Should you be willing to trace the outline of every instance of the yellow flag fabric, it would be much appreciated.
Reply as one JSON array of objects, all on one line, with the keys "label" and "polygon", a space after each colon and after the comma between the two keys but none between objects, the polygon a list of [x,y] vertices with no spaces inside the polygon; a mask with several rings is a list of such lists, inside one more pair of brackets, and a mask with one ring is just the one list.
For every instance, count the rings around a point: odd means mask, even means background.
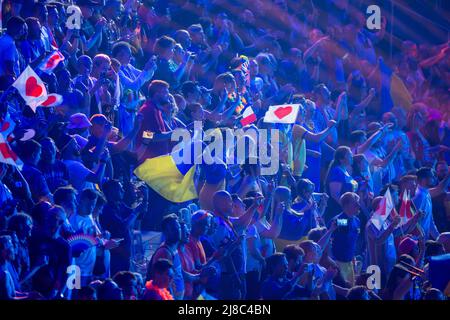
[{"label": "yellow flag fabric", "polygon": [[139,166],[134,170],[134,174],[140,179],[144,181],[154,190],[163,197],[171,202],[180,203],[192,200],[198,198],[197,192],[195,187],[194,180],[196,166],[194,164],[184,175],[178,168],[172,156],[168,155],[147,159]]},{"label": "yellow flag fabric", "polygon": [[392,74],[390,87],[390,91],[392,99],[394,106],[399,106],[403,107],[406,111],[409,111],[412,107],[412,99],[411,95],[403,82],[396,74]]}]

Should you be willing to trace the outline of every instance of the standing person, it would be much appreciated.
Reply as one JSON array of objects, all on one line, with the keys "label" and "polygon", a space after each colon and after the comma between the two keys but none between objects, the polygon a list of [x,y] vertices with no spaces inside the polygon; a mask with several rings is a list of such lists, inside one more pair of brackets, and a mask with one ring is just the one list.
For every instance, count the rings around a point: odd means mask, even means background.
[{"label": "standing person", "polygon": [[113,275],[120,271],[128,271],[130,270],[132,238],[133,227],[137,217],[137,209],[134,210],[126,206],[123,200],[124,196],[124,190],[121,183],[117,180],[109,180],[102,185],[102,188],[107,202],[103,209],[102,213],[99,218],[102,227],[110,233],[113,241],[117,241],[118,247],[111,251],[111,259],[110,270],[112,275]]},{"label": "standing person", "polygon": [[32,196],[35,202],[44,201],[52,201],[53,199],[52,195],[49,189],[46,181],[41,172],[37,167],[38,164],[41,157],[41,153],[42,147],[37,141],[33,140],[27,140],[21,147],[21,154],[24,165],[22,171],[23,176],[27,181],[31,189]]},{"label": "standing person", "polygon": [[207,263],[206,255],[201,240],[200,242],[201,237],[205,236],[207,232],[210,227],[211,221],[213,218],[212,214],[204,210],[198,210],[192,215],[191,220],[191,231],[189,235],[189,240],[187,244],[186,243],[186,248],[190,253],[193,258],[195,267],[196,269],[200,269],[204,265]]},{"label": "standing person", "polygon": [[6,30],[5,34],[0,38],[0,49],[2,53],[0,60],[0,77],[5,75],[14,77],[18,77],[20,73],[25,67],[24,62],[22,57],[17,49],[15,42],[17,40],[25,39],[28,32],[28,28],[25,20],[17,16],[13,16],[7,21]]},{"label": "standing person", "polygon": [[183,270],[183,275],[185,283],[185,289],[184,300],[190,300],[195,299],[202,290],[194,290],[201,288],[196,285],[204,286],[207,282],[209,277],[215,275],[215,268],[213,267],[203,266],[197,269],[195,265],[194,258],[187,246],[189,242],[190,233],[187,225],[184,221],[181,224],[181,237],[180,242],[178,248],[178,253],[181,259]]},{"label": "standing person", "polygon": [[145,83],[151,79],[156,69],[155,59],[151,57],[145,65],[143,70],[140,70],[131,65],[132,53],[130,45],[126,42],[117,42],[112,49],[112,57],[116,59],[120,62],[120,67],[118,74],[123,93],[119,111],[119,129],[125,136],[131,131],[134,125],[134,121],[141,99],[140,90]]},{"label": "standing person", "polygon": [[[365,227],[366,242],[369,256],[368,261],[369,265],[379,265],[381,272],[381,280],[383,284],[385,283],[387,276],[391,271],[396,262],[397,254],[394,239],[394,232],[400,223],[401,220],[399,216],[391,214],[388,220],[388,227],[378,230],[372,222],[372,219],[369,219]],[[373,200],[373,206],[374,211],[377,209],[383,197],[378,197]]]},{"label": "standing person", "polygon": [[353,154],[349,147],[341,146],[336,149],[334,156],[334,159],[330,165],[330,167],[326,179],[325,191],[331,197],[324,216],[325,220],[327,223],[341,210],[340,201],[340,197],[347,192],[357,192],[358,185],[348,171],[351,167],[353,163]]},{"label": "standing person", "polygon": [[222,250],[225,251],[224,256],[220,261],[221,276],[220,276],[219,299],[242,299],[245,295],[245,272],[244,237],[244,233],[248,224],[242,223],[244,215],[239,218],[234,218],[234,224],[230,218],[233,214],[233,201],[231,195],[227,192],[222,190],[216,192],[213,197],[214,211],[215,221],[217,225],[216,231],[211,237],[214,246],[216,251]]},{"label": "standing person", "polygon": [[155,281],[157,279],[157,275],[153,272],[158,265],[158,261],[161,259],[167,259],[173,266],[173,283],[170,290],[175,300],[183,300],[185,289],[181,259],[177,250],[181,237],[181,227],[178,218],[175,214],[169,214],[163,218],[161,227],[164,238],[164,242],[160,246],[154,253],[148,266],[147,279]]},{"label": "standing person", "polygon": [[355,282],[355,277],[353,265],[353,260],[355,256],[357,240],[360,234],[360,221],[357,215],[359,214],[360,208],[359,202],[360,200],[359,196],[355,193],[351,192],[345,192],[340,198],[340,204],[342,208],[342,212],[331,220],[336,222],[337,228],[332,235],[332,254],[345,280],[353,286]]},{"label": "standing person", "polygon": [[28,248],[29,244],[29,240],[31,236],[31,232],[33,227],[33,223],[32,218],[28,215],[24,213],[19,213],[12,216],[8,219],[8,230],[14,231],[17,236],[18,240],[17,257],[17,270],[20,280],[24,279],[28,274],[30,270],[30,263],[29,250]]},{"label": "standing person", "polygon": [[[303,173],[306,161],[306,157],[307,151],[306,141],[310,141],[314,143],[319,144],[328,137],[330,133],[332,133],[337,123],[333,120],[331,120],[323,131],[316,133],[307,130],[303,125],[305,121],[305,116],[306,112],[305,108],[301,104],[299,111],[296,121],[296,123],[293,128],[292,138],[293,142],[293,175],[296,177],[301,177]],[[316,161],[320,162],[319,160]]]},{"label": "standing person", "polygon": [[174,88],[178,88],[181,80],[185,74],[192,66],[192,61],[193,56],[187,51],[184,52],[180,65],[176,64],[173,59],[174,56],[175,40],[167,36],[162,36],[156,40],[153,50],[157,57],[157,67],[154,76],[154,80],[162,80],[167,82],[170,86]]},{"label": "standing person", "polygon": [[264,300],[302,299],[310,297],[312,291],[299,285],[299,283],[302,277],[303,273],[298,272],[290,279],[287,277],[288,273],[288,263],[285,253],[278,252],[268,258],[267,259],[267,269],[269,276],[262,284],[261,295]]},{"label": "standing person", "polygon": [[58,210],[51,210],[51,205],[47,202],[41,202],[33,207],[31,214],[33,221],[33,227],[32,234],[29,240],[29,249],[31,270],[38,269],[45,265],[53,275],[55,280],[51,289],[56,291],[61,292],[66,283],[67,275],[67,269],[71,263],[72,259],[72,252],[69,244],[66,240],[59,236],[60,227],[63,221],[59,219],[59,214]]},{"label": "standing person", "polygon": [[42,173],[46,181],[49,188],[50,192],[54,193],[57,188],[67,186],[69,178],[69,174],[66,167],[64,163],[56,158],[56,151],[57,153],[55,142],[51,138],[47,137],[40,141],[42,148],[41,158],[38,164],[38,168]]},{"label": "standing person", "polygon": [[16,290],[13,279],[11,274],[8,270],[8,263],[14,260],[14,249],[12,241],[11,236],[6,235],[2,235],[0,238],[0,300],[13,300],[16,295]]},{"label": "standing person", "polygon": [[[92,215],[97,199],[98,195],[96,191],[89,189],[84,189],[80,195],[80,202],[78,208],[77,213],[71,216],[69,220],[75,232],[76,233],[90,236],[95,238],[101,234],[98,227],[93,219]],[[81,268],[81,282],[82,286],[89,284],[92,279],[96,258],[96,247],[92,246],[81,253],[79,257],[75,257],[75,264]]]},{"label": "standing person", "polygon": [[[136,137],[135,151],[137,155],[138,164],[142,164],[147,159],[169,154],[171,150],[171,130],[163,119],[163,115],[161,106],[169,99],[169,83],[159,80],[153,80],[148,87],[148,99],[140,109],[140,113],[143,117],[142,125]],[[149,200],[152,204],[150,211],[143,218],[141,227],[145,230],[159,230],[162,219],[171,203],[151,188],[149,188]],[[143,137],[145,132],[148,138]]]},{"label": "standing person", "polygon": [[432,205],[432,198],[441,194],[447,190],[450,182],[450,173],[436,186],[436,175],[435,170],[429,167],[422,167],[417,172],[417,189],[413,201],[417,209],[424,212],[424,215],[419,222],[423,230],[424,234],[426,240],[431,239],[437,239],[439,232],[434,221]]},{"label": "standing person", "polygon": [[58,148],[60,151],[63,161],[66,166],[69,173],[69,182],[76,190],[80,192],[85,188],[94,189],[94,183],[102,183],[103,177],[109,153],[105,151],[101,155],[97,169],[95,172],[88,169],[82,162],[80,148],[74,137],[68,135],[64,135],[58,139]]}]

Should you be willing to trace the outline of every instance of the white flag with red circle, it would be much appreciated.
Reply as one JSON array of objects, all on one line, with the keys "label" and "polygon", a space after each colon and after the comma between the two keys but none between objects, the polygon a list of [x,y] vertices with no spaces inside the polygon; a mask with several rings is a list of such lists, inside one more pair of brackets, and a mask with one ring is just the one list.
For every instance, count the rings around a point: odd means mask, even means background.
[{"label": "white flag with red circle", "polygon": [[12,86],[16,88],[29,107],[35,112],[37,107],[47,100],[47,90],[43,82],[30,66],[26,66],[28,67],[24,70],[13,84]]},{"label": "white flag with red circle", "polygon": [[65,60],[65,59],[64,55],[57,50],[55,50],[52,54],[42,61],[38,68],[42,71],[48,74],[52,72],[57,66],[61,61]]},{"label": "white flag with red circle", "polygon": [[52,93],[53,94],[48,94],[47,99],[43,102],[42,102],[41,106],[46,107],[53,107],[61,105],[62,101],[63,103],[63,98],[62,96],[58,94]]},{"label": "white flag with red circle", "polygon": [[269,123],[276,123],[291,124],[295,123],[299,109],[300,104],[285,104],[287,105],[282,105],[270,106],[264,117],[264,122]]},{"label": "white flag with red circle", "polygon": [[8,143],[2,134],[0,134],[0,162],[12,165],[17,167],[22,170],[23,164],[23,163],[14,152],[10,147]]}]

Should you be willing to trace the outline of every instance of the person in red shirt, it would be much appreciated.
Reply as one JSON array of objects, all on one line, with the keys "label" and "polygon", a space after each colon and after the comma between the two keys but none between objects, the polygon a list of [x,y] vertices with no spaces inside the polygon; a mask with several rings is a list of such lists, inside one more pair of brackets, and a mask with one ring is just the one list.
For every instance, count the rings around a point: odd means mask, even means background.
[{"label": "person in red shirt", "polygon": [[161,107],[165,102],[169,101],[169,83],[159,80],[153,80],[150,84],[148,90],[149,98],[141,108],[139,112],[143,117],[143,122],[136,139],[136,151],[139,164],[145,161],[146,159],[168,154],[170,153],[171,140],[171,130],[163,119],[162,114]]}]

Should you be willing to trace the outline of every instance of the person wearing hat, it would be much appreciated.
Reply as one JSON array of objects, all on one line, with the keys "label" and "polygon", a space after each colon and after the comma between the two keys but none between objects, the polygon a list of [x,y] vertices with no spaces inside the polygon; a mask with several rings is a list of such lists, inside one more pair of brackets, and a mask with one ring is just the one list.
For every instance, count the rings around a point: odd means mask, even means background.
[{"label": "person wearing hat", "polygon": [[84,165],[81,159],[81,151],[79,146],[74,137],[65,134],[60,137],[57,142],[57,146],[60,152],[62,160],[66,166],[69,173],[69,182],[76,190],[80,192],[86,188],[94,189],[94,183],[101,183],[103,179],[107,160],[109,156],[105,151],[101,154],[97,169],[95,171],[91,170]]},{"label": "person wearing hat", "polygon": [[75,138],[78,144],[82,148],[84,148],[88,141],[87,138],[89,135],[89,129],[91,128],[92,124],[84,113],[74,113],[69,119],[69,123],[66,128],[68,129],[70,134]]},{"label": "person wearing hat", "polygon": [[414,258],[417,263],[419,256],[420,252],[419,245],[419,241],[416,240],[409,236],[407,236],[401,240],[398,246],[398,256],[404,255],[405,254],[410,256]]}]

